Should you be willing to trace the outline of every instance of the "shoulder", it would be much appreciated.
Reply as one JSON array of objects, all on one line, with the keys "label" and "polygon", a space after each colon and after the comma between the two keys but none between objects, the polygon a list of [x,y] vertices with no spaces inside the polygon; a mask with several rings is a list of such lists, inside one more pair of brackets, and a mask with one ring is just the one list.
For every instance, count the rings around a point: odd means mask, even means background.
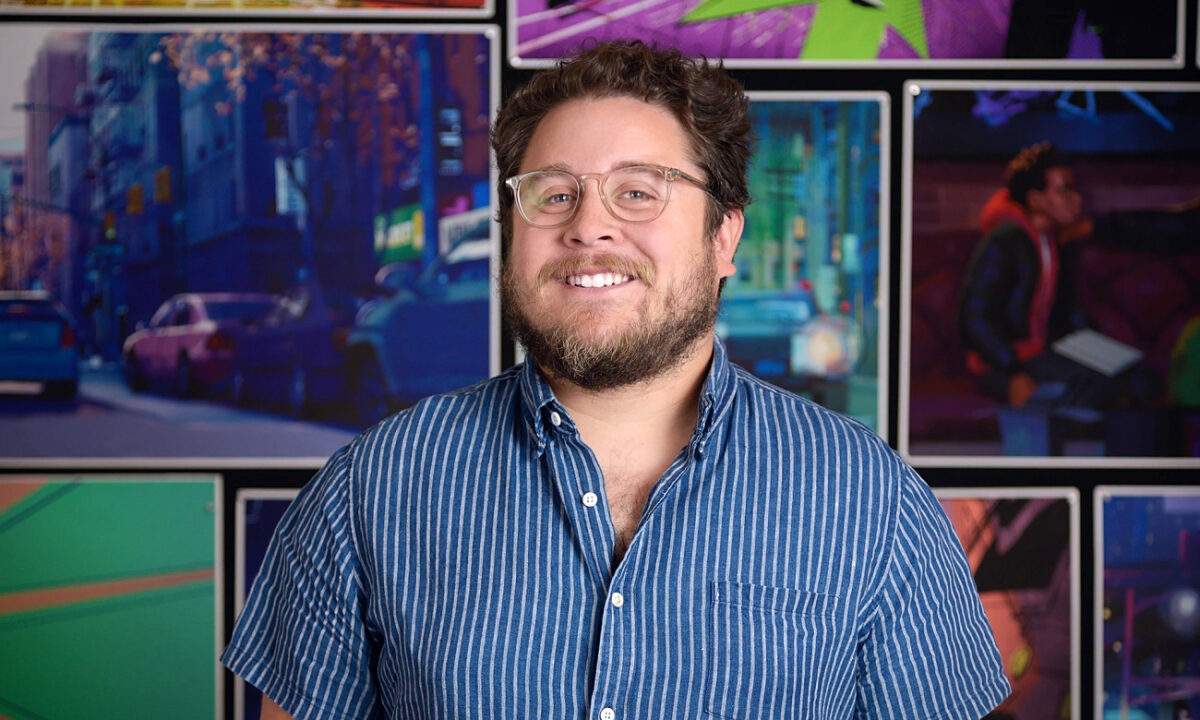
[{"label": "shoulder", "polygon": [[736,412],[741,427],[750,429],[756,443],[768,442],[791,454],[808,456],[856,473],[867,472],[871,477],[894,476],[908,470],[907,466],[884,440],[861,421],[828,409],[812,401],[759,379],[741,367],[733,365],[738,386],[737,401],[745,405]]},{"label": "shoulder", "polygon": [[852,548],[858,557],[869,559],[862,565],[867,588],[882,577],[893,547],[914,512],[925,520],[934,509],[932,494],[922,479],[881,437],[861,422],[769,384],[738,367],[737,372],[739,408],[735,408],[728,453],[753,471],[755,492],[763,496],[803,498],[806,510],[798,527],[806,533],[824,532],[828,546]]},{"label": "shoulder", "polygon": [[1030,235],[1022,226],[1014,222],[1006,220],[998,223],[987,233],[983,236],[976,248],[974,255],[974,264],[977,268],[981,262],[987,263],[1028,254],[1033,251]]},{"label": "shoulder", "polygon": [[473,386],[424,398],[412,406],[387,418],[360,434],[350,445],[349,455],[356,465],[366,459],[377,459],[400,452],[441,447],[469,442],[482,430],[511,417],[514,403],[519,401],[519,383],[514,368]]}]

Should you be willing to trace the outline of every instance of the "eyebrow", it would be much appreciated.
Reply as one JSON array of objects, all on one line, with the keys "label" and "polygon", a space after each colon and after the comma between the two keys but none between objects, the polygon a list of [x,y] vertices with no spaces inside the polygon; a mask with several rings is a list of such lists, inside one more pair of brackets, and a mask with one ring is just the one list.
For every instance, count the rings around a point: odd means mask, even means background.
[{"label": "eyebrow", "polygon": [[[628,167],[645,166],[677,167],[676,166],[645,160],[629,160],[627,161],[622,161],[613,166],[608,172]],[[530,172],[545,171],[561,171],[570,174],[576,174],[564,163],[558,162],[531,170]],[[587,174],[604,174],[602,173],[584,173]]]}]

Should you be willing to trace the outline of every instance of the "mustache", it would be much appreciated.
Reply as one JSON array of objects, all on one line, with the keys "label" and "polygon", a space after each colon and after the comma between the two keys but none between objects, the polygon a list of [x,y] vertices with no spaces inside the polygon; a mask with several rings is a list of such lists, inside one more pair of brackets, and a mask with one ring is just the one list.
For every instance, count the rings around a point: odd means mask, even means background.
[{"label": "mustache", "polygon": [[649,286],[653,286],[655,277],[654,269],[648,263],[612,254],[599,254],[588,256],[573,256],[549,262],[540,269],[537,278],[538,286],[573,275],[583,274],[585,270],[590,271],[599,270],[633,277],[641,280]]}]

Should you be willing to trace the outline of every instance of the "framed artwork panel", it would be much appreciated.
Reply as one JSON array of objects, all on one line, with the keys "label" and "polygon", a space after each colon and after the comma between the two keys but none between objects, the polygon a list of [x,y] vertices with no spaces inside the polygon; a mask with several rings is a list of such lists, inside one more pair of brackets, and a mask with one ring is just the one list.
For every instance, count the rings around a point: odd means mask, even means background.
[{"label": "framed artwork panel", "polygon": [[0,667],[0,712],[11,718],[65,717],[124,718],[141,716],[219,718],[223,715],[223,671],[216,659],[223,639],[222,494],[220,476],[155,475],[0,476]]},{"label": "framed artwork panel", "polygon": [[588,43],[622,38],[652,41],[680,49],[686,54],[722,59],[731,67],[790,68],[817,67],[879,67],[1030,68],[1183,67],[1184,0],[1151,0],[1143,3],[1054,0],[901,0],[853,2],[750,0],[516,0],[508,5],[509,61],[516,67],[542,67]]},{"label": "framed artwork panel", "polygon": [[231,17],[285,19],[299,21],[335,16],[343,20],[368,18],[391,21],[436,18],[491,18],[494,13],[494,0],[137,0],[133,3],[122,0],[0,0],[0,16],[58,15],[75,20],[92,13],[98,20],[157,16],[177,18],[181,15],[204,19],[218,19]]},{"label": "framed artwork panel", "polygon": [[886,378],[887,259],[888,95],[878,93],[751,92],[749,117],[759,142],[747,176],[753,201],[745,210],[745,226],[735,259],[737,273],[726,281],[715,331],[726,343],[730,359],[765,380],[862,421],[880,434],[886,433],[886,394],[879,381]]},{"label": "framed artwork panel", "polygon": [[[1200,85],[1077,83],[911,81],[906,85],[898,448],[914,463],[927,465],[1008,466],[1200,467],[1200,360],[1200,140]],[[1037,163],[1047,167],[1045,187],[1014,190],[1005,178]],[[1052,180],[1063,201],[1057,210],[1047,205]],[[1043,177],[1034,169],[1023,177]]]},{"label": "framed artwork panel", "polygon": [[1200,486],[1097,486],[1095,493],[1095,668],[1096,718],[1195,718],[1200,711],[1200,663],[1196,651],[1200,638]]},{"label": "framed artwork panel", "polygon": [[[260,569],[273,533],[284,513],[298,494],[299,489],[278,489],[242,488],[237,491],[235,513],[235,595],[234,600],[235,614],[239,615],[245,605],[246,597]],[[240,678],[234,678],[234,720],[258,720],[263,693]]]},{"label": "framed artwork panel", "polygon": [[993,712],[1017,720],[1037,720],[1068,717],[1079,720],[1080,660],[1078,653],[1080,636],[1079,495],[1075,488],[939,488],[933,489],[963,546],[986,613],[991,625],[1013,693]]},{"label": "framed artwork panel", "polygon": [[363,428],[427,395],[472,384],[498,371],[497,229],[491,221],[495,182],[487,137],[499,90],[497,29],[493,26],[270,26],[235,24],[218,31],[169,26],[9,25],[0,28],[11,70],[0,84],[0,211],[6,231],[0,241],[0,466],[315,466]]}]

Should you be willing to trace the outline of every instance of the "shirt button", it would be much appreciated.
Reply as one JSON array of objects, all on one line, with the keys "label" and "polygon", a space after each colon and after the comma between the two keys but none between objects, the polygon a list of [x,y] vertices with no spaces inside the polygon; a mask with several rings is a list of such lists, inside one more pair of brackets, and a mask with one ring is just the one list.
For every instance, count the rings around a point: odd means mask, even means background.
[{"label": "shirt button", "polygon": [[615,720],[615,711],[610,707],[606,707],[601,710],[600,715],[601,720]]},{"label": "shirt button", "polygon": [[585,506],[589,508],[593,507],[597,504],[598,500],[597,495],[593,492],[590,491],[583,494],[582,498],[582,502]]},{"label": "shirt button", "polygon": [[619,608],[623,605],[624,601],[623,595],[618,592],[614,592],[611,596],[611,602],[613,606]]},{"label": "shirt button", "polygon": [[550,415],[550,419],[553,426],[557,427],[561,425],[562,421],[561,415],[557,411],[552,411]]}]

